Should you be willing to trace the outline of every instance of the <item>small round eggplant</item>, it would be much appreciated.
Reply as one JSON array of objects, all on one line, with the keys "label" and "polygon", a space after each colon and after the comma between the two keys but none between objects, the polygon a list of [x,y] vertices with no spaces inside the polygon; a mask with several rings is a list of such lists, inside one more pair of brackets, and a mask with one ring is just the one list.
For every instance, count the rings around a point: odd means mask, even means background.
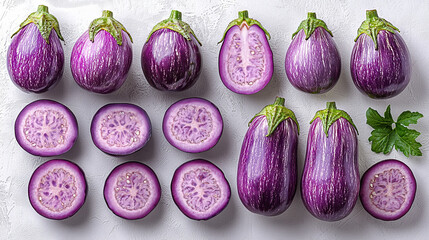
[{"label": "small round eggplant", "polygon": [[337,221],[342,219],[349,215],[353,209],[358,198],[360,181],[358,165],[358,149],[357,130],[350,116],[344,111],[336,109],[335,102],[328,102],[325,110],[318,111],[312,121],[308,135],[306,155],[302,178],[301,189],[302,199],[305,206],[312,215],[321,220],[328,221]]},{"label": "small round eggplant", "polygon": [[155,172],[149,167],[144,164],[137,162],[126,162],[114,168],[107,178],[104,188],[104,197],[107,205],[114,214],[120,217],[131,220],[144,218],[146,216],[157,206],[161,196],[161,187]]},{"label": "small round eggplant", "polygon": [[397,31],[400,31],[386,20],[378,17],[376,10],[368,10],[366,14],[367,18],[362,24],[358,31],[358,36],[355,40],[356,42],[352,50],[350,68],[353,81],[357,88],[363,93],[372,98],[382,99],[394,97],[403,91],[410,81],[411,73],[411,63],[408,49],[404,41]]},{"label": "small round eggplant", "polygon": [[8,49],[7,56],[7,68],[11,79],[15,85],[24,91],[39,93],[46,91],[57,83],[62,76],[63,72],[64,58],[64,52],[60,40],[64,40],[60,33],[59,24],[56,18],[52,15],[48,13],[48,7],[39,4],[37,11],[33,13],[20,25],[20,29],[14,34],[11,44]]},{"label": "small round eggplant", "polygon": [[56,156],[64,153],[70,150],[74,144],[78,136],[78,123],[72,111],[62,104],[51,100],[37,100],[27,105],[19,114],[15,123],[15,136],[18,143],[22,148],[31,154],[44,157],[51,156]]},{"label": "small round eggplant", "polygon": [[366,211],[376,218],[386,221],[391,221],[396,220],[404,216],[410,209],[414,201],[416,190],[416,180],[410,168],[400,161],[393,159],[388,159],[378,163],[369,168],[364,174],[361,181],[360,197],[362,204]]},{"label": "small round eggplant", "polygon": [[236,93],[243,94],[253,94],[258,92],[264,88],[271,80],[274,68],[272,51],[268,42],[267,37],[270,39],[270,35],[257,20],[248,17],[248,11],[242,11],[238,13],[239,17],[231,22],[226,29],[223,39],[218,43],[223,42],[219,56],[219,71],[220,77],[224,85],[230,90]]},{"label": "small round eggplant", "polygon": [[108,104],[99,109],[92,119],[91,128],[91,136],[94,143],[99,149],[106,153],[113,155],[127,155],[135,152],[141,149],[149,140],[151,136],[151,123],[148,115],[142,108],[134,104],[120,103],[115,103],[111,104]]},{"label": "small round eggplant", "polygon": [[187,89],[194,85],[200,75],[201,69],[201,57],[198,45],[201,45],[193,31],[187,23],[182,21],[182,17],[181,12],[173,9],[169,18],[160,22],[154,27],[142,49],[141,58],[141,66],[146,79],[151,86],[162,91],[182,91]]},{"label": "small round eggplant", "polygon": [[219,214],[228,204],[231,194],[230,186],[221,169],[209,161],[201,159],[195,159],[182,164],[174,173],[171,185],[172,196],[174,201],[183,214],[194,220],[207,220]]},{"label": "small round eggplant", "polygon": [[72,74],[77,84],[84,89],[97,93],[105,94],[110,93],[120,88],[126,80],[132,61],[132,40],[131,36],[122,24],[113,18],[113,12],[104,9],[102,17],[94,20],[90,25],[89,29],[78,39],[73,48],[70,62]]},{"label": "small round eggplant", "polygon": [[72,216],[81,208],[85,201],[87,192],[87,186],[84,172],[80,169],[78,165],[67,160],[56,159],[48,161],[37,168],[31,177],[28,188],[28,192],[30,203],[37,213],[47,218],[57,220],[61,220]]},{"label": "small round eggplant", "polygon": [[284,98],[277,98],[274,104],[267,106],[251,120],[249,128],[244,138],[241,150],[238,166],[237,182],[238,192],[240,199],[246,208],[252,212],[263,215],[270,216],[278,215],[284,212],[290,205],[296,192],[297,178],[297,155],[298,133],[298,124],[294,113],[290,110],[284,107]]},{"label": "small round eggplant", "polygon": [[335,43],[332,37],[332,33],[327,27],[324,21],[317,19],[315,13],[309,11],[307,20],[302,21],[296,32],[292,36],[292,41],[287,51],[286,55],[285,64],[286,74],[290,82],[295,88],[308,93],[324,93],[332,89],[337,82],[339,78],[341,70],[341,59]]},{"label": "small round eggplant", "polygon": [[192,153],[197,153],[209,150],[216,145],[222,135],[223,127],[223,119],[217,107],[209,101],[201,98],[187,98],[179,101],[170,106],[165,113],[163,121],[163,133],[169,143],[181,151]]}]

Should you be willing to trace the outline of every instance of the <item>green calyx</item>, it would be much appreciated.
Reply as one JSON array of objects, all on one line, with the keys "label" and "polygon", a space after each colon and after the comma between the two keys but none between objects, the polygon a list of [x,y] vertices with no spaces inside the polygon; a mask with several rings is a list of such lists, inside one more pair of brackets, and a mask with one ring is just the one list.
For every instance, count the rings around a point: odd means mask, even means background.
[{"label": "green calyx", "polygon": [[155,25],[148,37],[147,40],[148,41],[153,33],[158,30],[161,29],[166,28],[172,30],[181,34],[186,40],[190,41],[192,40],[191,35],[192,34],[199,44],[201,47],[202,45],[191,28],[186,22],[182,21],[182,16],[181,12],[176,10],[172,10],[169,18],[162,21]]},{"label": "green calyx", "polygon": [[394,33],[397,31],[399,32],[399,29],[394,26],[389,22],[382,18],[379,18],[376,10],[367,10],[366,13],[366,20],[362,22],[362,23],[358,30],[358,34],[354,41],[356,41],[361,34],[366,34],[371,37],[374,42],[375,46],[375,49],[378,50],[378,46],[377,39],[378,34],[381,30],[385,30]]},{"label": "green calyx", "polygon": [[103,10],[102,15],[103,16],[92,21],[89,27],[89,39],[93,42],[95,37],[98,33],[99,31],[104,30],[108,32],[114,37],[117,42],[118,45],[122,45],[122,30],[127,33],[130,38],[131,42],[133,42],[132,38],[130,34],[120,22],[113,18],[113,14],[111,11],[107,10]]},{"label": "green calyx", "polygon": [[284,98],[278,97],[277,97],[274,104],[268,105],[262,109],[259,113],[254,116],[249,123],[249,126],[253,119],[255,118],[262,115],[267,117],[266,118],[268,123],[268,130],[267,137],[271,135],[276,129],[279,124],[283,121],[289,118],[290,118],[296,123],[299,133],[299,125],[295,115],[292,111],[284,106],[285,100]]},{"label": "green calyx", "polygon": [[343,118],[347,120],[356,130],[357,133],[358,131],[356,127],[351,118],[345,111],[337,109],[336,106],[335,102],[327,102],[326,107],[327,108],[323,110],[319,110],[311,121],[310,124],[317,118],[318,118],[322,121],[323,129],[327,137],[328,137],[328,131],[331,125],[336,121],[341,118]]},{"label": "green calyx", "polygon": [[296,32],[292,35],[292,39],[294,38],[297,33],[301,30],[304,30],[304,32],[306,36],[306,40],[311,36],[318,26],[324,28],[333,38],[333,35],[331,31],[328,28],[326,24],[323,20],[319,19],[316,18],[316,13],[312,12],[308,12],[308,16],[307,19],[301,22]]},{"label": "green calyx", "polygon": [[264,31],[269,41],[270,37],[271,39],[270,35],[266,29],[262,27],[261,23],[258,21],[254,19],[248,17],[248,12],[249,11],[246,10],[238,12],[238,18],[230,22],[226,29],[222,38],[220,42],[218,42],[218,44],[222,42],[223,42],[224,38],[225,38],[226,34],[229,30],[231,28],[234,26],[239,26],[241,29],[243,23],[247,25],[244,25],[249,28],[251,26],[256,24],[257,25]]},{"label": "green calyx", "polygon": [[58,20],[51,14],[48,11],[48,7],[43,5],[39,5],[37,11],[30,14],[25,21],[20,24],[20,28],[12,35],[12,37],[18,33],[21,29],[30,23],[34,23],[38,28],[42,36],[49,45],[49,37],[52,29],[54,29],[58,37],[63,41],[65,41],[64,40],[60,32]]}]

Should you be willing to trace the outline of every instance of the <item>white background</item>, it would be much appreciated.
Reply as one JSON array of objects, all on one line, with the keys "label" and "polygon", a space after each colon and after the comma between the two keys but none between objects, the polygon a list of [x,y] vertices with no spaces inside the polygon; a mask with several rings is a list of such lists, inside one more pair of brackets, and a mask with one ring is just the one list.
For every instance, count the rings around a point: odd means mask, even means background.
[{"label": "white background", "polygon": [[[268,239],[427,239],[429,219],[428,207],[429,193],[428,173],[429,167],[428,152],[429,103],[427,79],[429,75],[428,23],[429,1],[337,1],[321,0],[317,1],[285,0],[257,1],[253,0],[185,1],[149,0],[142,1],[66,0],[59,1],[3,0],[0,4],[0,210],[0,239]],[[300,178],[302,172],[309,122],[317,110],[324,108],[327,101],[336,101],[338,108],[348,111],[359,129],[359,165],[361,174],[374,163],[387,158],[396,158],[405,162],[415,172],[418,188],[414,205],[406,216],[396,222],[384,222],[373,218],[363,209],[359,200],[351,215],[339,222],[331,223],[320,221],[311,216],[302,204],[299,189],[290,208],[278,217],[265,217],[251,213],[244,208],[237,195],[236,178],[237,163],[242,140],[247,128],[247,122],[264,106],[273,102],[276,96],[286,97],[286,106],[294,111],[301,125],[298,162]],[[28,180],[37,166],[50,159],[33,156],[21,149],[14,138],[14,121],[20,110],[29,103],[40,98],[52,99],[63,103],[75,113],[79,124],[79,138],[71,151],[58,157],[74,161],[85,171],[89,188],[86,203],[76,215],[64,221],[53,221],[39,216],[30,206],[27,196]],[[365,18],[365,9],[378,9],[379,16],[384,17],[400,29],[412,56],[412,73],[411,82],[401,95],[388,100],[373,100],[361,94],[352,83],[349,70],[349,60],[357,29]],[[28,14],[36,10],[38,4],[45,4],[58,19],[64,36],[65,66],[63,78],[56,87],[43,94],[27,94],[16,88],[8,76],[5,59],[11,36]],[[74,81],[69,68],[70,55],[74,42],[87,28],[92,20],[99,17],[104,9],[112,10],[116,19],[124,24],[133,37],[133,62],[128,79],[121,89],[108,95],[99,95],[83,90]],[[168,17],[172,8],[182,11],[184,21],[189,23],[202,43],[203,68],[198,82],[189,90],[177,93],[161,92],[151,88],[144,78],[140,65],[141,49],[152,27],[158,22]],[[216,45],[229,22],[237,17],[237,11],[248,9],[250,17],[258,19],[272,36],[270,43],[274,56],[275,66],[273,79],[263,91],[251,96],[238,95],[225,88],[219,79],[217,63],[220,45]],[[309,11],[315,11],[318,17],[324,20],[333,33],[342,58],[342,72],[338,84],[328,93],[321,95],[309,95],[294,89],[286,78],[284,67],[285,54],[293,33]],[[185,217],[174,204],[169,187],[174,170],[184,162],[196,158],[208,159],[220,167],[231,184],[232,194],[229,205],[221,214],[208,221],[196,222]],[[210,151],[198,154],[183,153],[168,144],[162,133],[161,124],[165,110],[175,101],[192,96],[203,97],[210,100],[218,106],[224,118],[224,131],[219,143]],[[153,126],[153,138],[140,152],[124,157],[115,157],[104,154],[94,146],[90,138],[89,126],[93,115],[101,106],[114,102],[127,102],[138,104],[148,112]],[[137,160],[149,165],[157,173],[162,187],[161,201],[151,214],[142,220],[128,221],[115,216],[106,206],[102,193],[105,178],[115,166],[128,160]],[[395,118],[404,110],[419,111],[426,116],[414,127],[423,134],[417,139],[423,144],[423,157],[406,158],[402,153],[393,152],[387,156],[371,152],[368,140],[371,129],[366,123],[365,112],[369,106],[383,113],[389,103]]]}]

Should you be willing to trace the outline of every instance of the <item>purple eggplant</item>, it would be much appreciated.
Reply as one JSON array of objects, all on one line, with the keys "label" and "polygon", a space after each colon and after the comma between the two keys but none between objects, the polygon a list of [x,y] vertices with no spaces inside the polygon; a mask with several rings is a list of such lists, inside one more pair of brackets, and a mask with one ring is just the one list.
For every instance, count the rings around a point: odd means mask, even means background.
[{"label": "purple eggplant", "polygon": [[224,85],[233,92],[241,94],[253,94],[258,92],[264,88],[270,81],[272,77],[274,67],[273,62],[273,54],[268,41],[270,35],[257,20],[248,17],[248,11],[241,11],[238,18],[230,22],[226,30],[223,39],[218,43],[223,42],[219,56],[219,71],[220,77]]},{"label": "purple eggplant", "polygon": [[330,90],[337,82],[339,78],[341,70],[341,59],[335,43],[332,37],[332,33],[327,27],[324,21],[317,19],[315,12],[309,12],[306,20],[302,21],[296,32],[292,36],[292,41],[287,51],[286,55],[285,64],[286,74],[290,82],[295,88],[308,93],[324,93]]},{"label": "purple eggplant", "polygon": [[293,112],[284,106],[284,99],[277,97],[274,104],[267,106],[251,120],[248,130],[244,138],[240,155],[238,166],[237,182],[239,197],[246,208],[252,212],[263,215],[272,216],[278,215],[284,212],[290,205],[296,192],[297,178],[297,161],[298,123]]},{"label": "purple eggplant", "polygon": [[47,218],[55,220],[60,220],[68,218],[74,215],[83,205],[86,199],[87,193],[87,185],[84,173],[80,167],[71,161],[60,159],[54,159],[46,162],[38,167],[31,176],[28,187],[28,194],[30,203],[36,212]]},{"label": "purple eggplant", "polygon": [[404,41],[397,31],[400,31],[386,20],[378,17],[376,10],[368,10],[366,13],[366,19],[362,24],[358,30],[358,35],[355,40],[355,44],[352,50],[350,68],[353,81],[357,88],[363,93],[372,98],[390,98],[395,96],[402,92],[409,83],[411,75],[411,65],[409,51]]},{"label": "purple eggplant", "polygon": [[110,93],[120,88],[126,80],[132,61],[132,40],[131,36],[122,24],[113,18],[113,13],[107,10],[103,10],[102,17],[94,20],[90,25],[89,30],[84,33],[77,41],[74,46],[72,51],[70,64],[72,74],[77,84],[81,87],[92,92],[105,94]]},{"label": "purple eggplant", "polygon": [[141,66],[146,79],[151,86],[162,91],[182,91],[187,89],[194,85],[200,75],[201,69],[201,57],[198,45],[201,45],[195,34],[188,24],[182,21],[182,17],[181,12],[173,9],[169,18],[158,23],[152,30],[146,42],[143,47],[141,55]]},{"label": "purple eggplant", "polygon": [[14,33],[12,41],[7,53],[7,67],[10,77],[14,84],[22,90],[28,92],[33,92],[38,93],[46,91],[55,85],[62,76],[63,72],[64,58],[64,52],[60,40],[64,40],[60,32],[59,24],[56,18],[48,12],[48,7],[39,4],[37,11],[29,15],[27,19],[20,25],[20,29]]},{"label": "purple eggplant", "polygon": [[361,181],[360,198],[364,209],[374,217],[381,220],[388,221],[396,220],[404,216],[410,209],[414,201],[417,187],[416,180],[412,171],[407,165],[395,159],[389,159],[377,163],[368,169],[364,174]]},{"label": "purple eggplant", "polygon": [[349,215],[356,203],[359,193],[360,180],[358,165],[358,151],[357,130],[350,116],[344,111],[336,109],[335,102],[328,102],[325,110],[318,111],[312,121],[308,135],[306,155],[302,178],[301,189],[302,199],[306,208],[312,215],[321,220],[328,221],[337,221]]},{"label": "purple eggplant", "polygon": [[209,161],[202,159],[196,159],[187,162],[178,167],[174,173],[171,184],[171,191],[174,202],[182,212],[185,215],[191,219],[196,220],[207,220],[213,218],[225,209],[229,202],[231,195],[230,185],[221,169]]}]

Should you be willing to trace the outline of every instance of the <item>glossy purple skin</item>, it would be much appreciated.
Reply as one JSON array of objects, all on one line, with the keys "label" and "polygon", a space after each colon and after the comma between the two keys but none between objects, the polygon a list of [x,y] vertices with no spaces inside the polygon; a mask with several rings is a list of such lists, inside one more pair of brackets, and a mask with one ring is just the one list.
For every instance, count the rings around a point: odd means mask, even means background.
[{"label": "glossy purple skin", "polygon": [[[222,212],[228,204],[231,196],[231,191],[229,183],[221,169],[209,161],[202,159],[195,159],[187,162],[178,167],[174,173],[171,185],[172,196],[175,203],[184,215],[191,219],[200,221],[201,220],[209,220]],[[181,186],[184,181],[186,173],[193,170],[202,168],[209,170],[220,189],[220,194],[215,204],[211,205],[208,209],[203,212],[199,212],[192,209],[186,202]],[[198,192],[200,200],[205,201],[211,196],[204,196],[207,195],[206,191],[213,190],[206,187],[204,190]],[[194,188],[205,187],[203,186],[195,185]]]},{"label": "glossy purple skin", "polygon": [[[234,26],[227,31],[219,55],[219,71],[220,77],[224,85],[230,90],[236,93],[249,95],[254,94],[262,90],[270,81],[272,77],[274,69],[273,58],[273,54],[265,33],[259,26],[255,24],[249,27],[245,26],[240,27],[238,26]],[[228,62],[231,56],[230,55],[235,53],[230,48],[236,49],[236,43],[233,42],[236,35],[241,37],[246,36],[243,38],[249,40],[249,34],[254,34],[261,43],[260,49],[262,48],[261,54],[264,60],[264,68],[261,74],[261,78],[257,80],[252,84],[246,83],[239,84],[233,80],[232,74],[237,73],[236,69],[231,70],[228,68],[232,67]],[[251,50],[256,55],[258,54],[256,48],[248,46],[250,41],[246,42],[240,39],[239,43],[240,43],[239,47],[243,49],[239,57],[244,58],[239,61],[252,62],[251,59],[258,64],[260,62],[250,58],[252,57]],[[248,66],[254,66],[257,64],[249,65],[245,65],[246,69],[253,69]],[[248,71],[245,76],[248,77],[252,75]]]},{"label": "glossy purple skin", "polygon": [[358,198],[360,182],[358,163],[358,144],[356,130],[348,121],[343,118],[339,119],[332,124],[328,131],[328,137],[326,137],[321,120],[318,118],[312,122],[308,135],[306,155],[301,187],[301,194],[304,205],[311,214],[320,220],[329,221],[337,221],[342,219],[349,215],[354,207]]},{"label": "glossy purple skin", "polygon": [[341,59],[335,43],[332,37],[326,30],[319,26],[307,40],[303,29],[294,37],[287,51],[286,55],[285,64],[286,74],[290,82],[295,88],[308,93],[324,93],[332,89],[337,82],[339,78],[341,70]]},{"label": "glossy purple skin", "polygon": [[278,215],[284,212],[290,205],[296,192],[297,178],[297,154],[298,132],[295,122],[289,118],[280,123],[274,132],[270,136],[266,137],[268,130],[268,124],[265,116],[258,116],[252,121],[246,134],[243,142],[238,165],[237,185],[239,197],[246,208],[250,211],[261,215],[272,216]]},{"label": "glossy purple skin", "polygon": [[185,90],[193,86],[199,77],[201,70],[201,57],[197,40],[191,35],[192,40],[187,40],[179,33],[169,29],[164,28],[153,32],[148,41],[144,44],[141,55],[141,66],[146,79],[151,86],[162,91],[180,91]]},{"label": "glossy purple skin", "polygon": [[120,88],[126,80],[132,61],[132,48],[131,41],[127,33],[122,30],[122,45],[118,45],[116,39],[108,32],[102,29],[94,38],[94,43],[89,38],[88,30],[78,39],[73,48],[70,61],[71,71],[76,83],[81,87],[92,92],[104,94],[110,93]]},{"label": "glossy purple skin", "polygon": [[[164,136],[171,145],[182,151],[190,153],[198,153],[207,151],[214,147],[219,141],[223,131],[223,119],[219,110],[213,103],[205,99],[193,97],[195,98],[188,98],[180,100],[170,106],[164,115],[162,128]],[[196,143],[189,143],[189,141],[182,141],[175,136],[173,130],[173,126],[176,126],[174,122],[175,119],[180,119],[182,123],[187,122],[188,126],[192,126],[192,123],[197,124],[199,128],[193,131],[203,132],[199,130],[208,125],[212,126],[212,131],[206,134],[207,138]],[[194,114],[179,118],[177,113],[180,111],[187,108],[187,106],[195,106],[199,108],[204,108],[210,116],[211,121],[207,121],[201,120],[201,114]],[[184,134],[192,138],[192,132],[191,130]],[[189,138],[185,139],[189,140]]]},{"label": "glossy purple skin", "polygon": [[22,28],[13,38],[11,44],[8,49],[7,56],[7,68],[11,79],[17,87],[24,91],[39,93],[46,91],[55,85],[62,76],[63,72],[64,58],[64,54],[62,46],[56,32],[52,29],[49,38],[49,45],[42,36],[37,26],[33,23],[30,23]]},{"label": "glossy purple skin", "polygon": [[402,37],[397,32],[396,34],[383,30],[378,33],[378,50],[375,50],[375,46],[373,40],[365,34],[360,35],[353,48],[351,58],[350,68],[353,81],[357,88],[363,93],[372,98],[379,98],[381,99],[394,97],[403,91],[410,81],[411,73],[411,65],[409,51]]},{"label": "glossy purple skin", "polygon": [[[145,146],[150,139],[152,134],[152,127],[150,119],[145,110],[136,105],[127,103],[112,103],[104,106],[99,109],[94,116],[91,122],[90,133],[91,131],[91,137],[95,145],[102,151],[111,155],[128,155],[138,151]],[[107,117],[113,113],[114,112],[122,111],[126,114],[133,113],[133,120],[127,120],[132,122],[131,123],[126,121],[115,121],[109,124],[116,124],[115,130],[122,131],[120,134],[124,135],[124,131],[130,132],[131,130],[128,126],[136,127],[140,134],[133,134],[133,137],[138,137],[139,141],[133,141],[131,145],[125,146],[109,145],[106,139],[104,139],[101,133],[101,125],[105,123]],[[138,122],[139,126],[135,123]],[[118,119],[122,120],[124,119],[120,118]]]},{"label": "glossy purple skin", "polygon": [[[87,191],[87,186],[86,179],[84,173],[80,167],[74,163],[70,161],[61,159],[54,159],[46,162],[38,167],[33,173],[30,179],[28,187],[28,194],[30,203],[36,212],[42,216],[51,219],[56,220],[60,220],[68,218],[74,215],[83,205],[86,199]],[[72,205],[66,208],[61,211],[53,211],[41,204],[38,198],[38,190],[41,186],[40,183],[44,176],[55,169],[63,169],[70,173],[74,177],[76,190],[76,196],[73,201]],[[61,182],[57,182],[57,186],[55,187],[60,187]],[[68,191],[64,187],[60,190]],[[57,189],[54,189],[54,193]]]},{"label": "glossy purple skin", "polygon": [[[130,161],[122,164],[114,168],[107,178],[105,183],[104,190],[104,198],[109,209],[116,215],[125,219],[132,220],[144,218],[146,216],[156,207],[159,202],[161,195],[161,187],[158,179],[154,171],[148,166],[139,162]],[[132,211],[124,208],[119,205],[115,196],[115,190],[118,180],[126,174],[129,173],[134,173],[137,172],[142,175],[149,184],[148,191],[150,191],[150,195],[142,208]],[[135,185],[133,190],[136,190]],[[139,191],[141,185],[136,185],[139,186]]]},{"label": "glossy purple skin", "polygon": [[[361,181],[360,198],[364,209],[374,217],[381,220],[388,221],[393,221],[398,219],[404,216],[410,209],[414,201],[416,192],[417,186],[416,180],[413,173],[409,167],[402,162],[395,159],[388,159],[377,163],[369,168],[364,174]],[[391,170],[393,169],[400,170],[402,176],[402,180],[405,181],[405,188],[400,188],[396,185],[395,188],[389,188],[395,186],[388,186],[384,184],[382,186],[388,189],[385,193],[389,194],[389,189],[395,189],[395,193],[399,195],[399,198],[404,201],[400,206],[400,208],[393,211],[386,211],[382,210],[372,203],[370,196],[372,192],[370,188],[371,181],[376,174],[382,175],[383,171]],[[400,189],[405,190],[406,194],[404,195],[398,193]],[[393,181],[393,177],[389,179]],[[399,182],[392,182],[397,184]],[[391,184],[393,183],[389,182]]]},{"label": "glossy purple skin", "polygon": [[[41,99],[33,102],[24,107],[19,114],[15,122],[15,137],[19,145],[27,152],[36,156],[48,157],[60,155],[69,151],[72,147],[76,141],[78,136],[78,124],[75,116],[68,107],[62,104],[53,100]],[[58,147],[50,148],[33,146],[31,142],[27,140],[24,130],[27,120],[34,112],[40,110],[51,110],[60,112],[66,120],[67,124],[67,130],[65,134],[64,144],[58,144]],[[45,128],[49,126],[55,127],[55,124],[52,122],[41,121],[38,119],[39,124],[35,126],[39,126],[42,132],[44,127]]]}]

